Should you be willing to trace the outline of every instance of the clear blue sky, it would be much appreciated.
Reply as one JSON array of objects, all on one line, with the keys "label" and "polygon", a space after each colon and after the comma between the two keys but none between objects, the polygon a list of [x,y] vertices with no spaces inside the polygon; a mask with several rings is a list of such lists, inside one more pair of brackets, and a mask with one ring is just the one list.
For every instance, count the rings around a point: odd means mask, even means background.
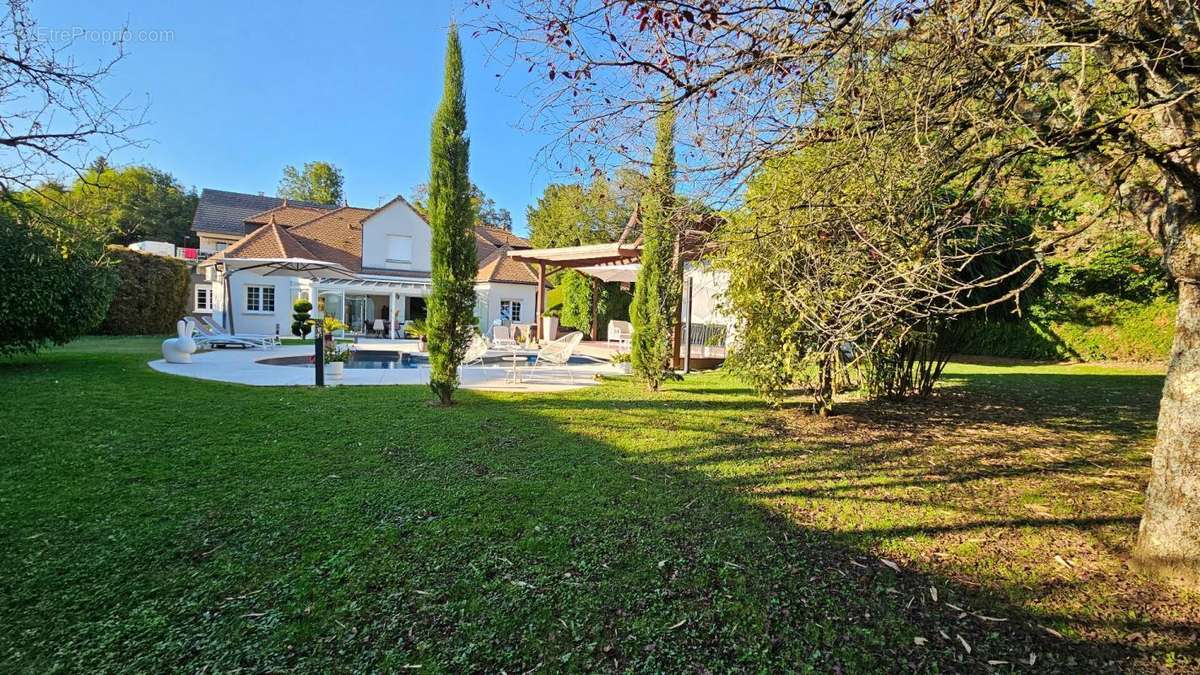
[{"label": "clear blue sky", "polygon": [[[134,104],[148,103],[149,124],[137,134],[149,143],[111,157],[115,164],[144,163],[169,171],[186,185],[274,195],[283,166],[317,160],[329,161],[343,169],[350,204],[371,207],[428,179],[430,121],[440,96],[446,28],[457,3],[415,0],[344,3],[229,1],[186,2],[34,0],[31,10],[42,29],[114,30],[125,24],[131,33],[124,57],[104,87],[113,97],[128,94]],[[523,83],[524,67],[497,79],[502,64],[487,65],[485,50],[464,30],[472,179],[501,206],[511,210],[517,230],[524,231],[525,211],[552,177],[535,166],[537,152],[550,138],[530,132],[521,122],[526,109],[514,93]],[[113,50],[100,34],[78,39],[71,51],[83,64]]]}]

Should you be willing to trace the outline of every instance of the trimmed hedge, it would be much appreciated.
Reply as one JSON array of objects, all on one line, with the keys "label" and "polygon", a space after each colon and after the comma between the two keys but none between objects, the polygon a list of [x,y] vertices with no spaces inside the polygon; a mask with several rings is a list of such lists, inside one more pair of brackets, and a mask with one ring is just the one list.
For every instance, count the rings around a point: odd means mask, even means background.
[{"label": "trimmed hedge", "polygon": [[174,334],[176,322],[188,312],[190,275],[188,266],[180,260],[136,252],[125,247],[109,246],[108,253],[113,260],[120,279],[116,291],[105,318],[98,328],[99,333],[117,335]]},{"label": "trimmed hedge", "polygon": [[964,320],[961,346],[958,351],[963,354],[1043,360],[1070,360],[1093,361],[1110,360],[1133,361],[1163,361],[1168,358],[1174,333],[1174,325],[1177,306],[1173,298],[1161,297],[1148,303],[1140,304],[1113,302],[1107,316],[1101,320],[1085,321],[1082,317],[1070,320],[1053,320],[1034,315],[1023,321],[970,319]]}]

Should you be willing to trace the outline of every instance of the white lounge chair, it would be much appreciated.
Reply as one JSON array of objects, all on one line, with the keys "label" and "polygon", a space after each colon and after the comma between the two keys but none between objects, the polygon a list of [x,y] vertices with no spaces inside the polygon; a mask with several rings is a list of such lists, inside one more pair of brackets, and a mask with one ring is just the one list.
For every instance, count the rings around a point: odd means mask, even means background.
[{"label": "white lounge chair", "polygon": [[269,334],[245,333],[239,333],[235,335],[225,332],[222,326],[218,325],[208,317],[201,317],[201,320],[207,324],[209,328],[214,334],[222,336],[244,339],[256,342],[260,342],[267,348],[278,346],[282,344],[280,336]]},{"label": "white lounge chair", "polygon": [[615,320],[610,320],[607,325],[607,340],[610,344],[615,342],[619,346],[629,345],[633,332],[633,327],[631,323],[627,321]]},{"label": "white lounge chair", "polygon": [[576,331],[549,342],[544,345],[538,352],[533,365],[529,370],[530,375],[539,370],[548,370],[558,367],[567,372],[569,380],[573,385],[573,371],[567,365],[574,351],[583,338],[583,333]]},{"label": "white lounge chair", "polygon": [[202,317],[203,325],[194,324],[194,337],[198,345],[206,347],[225,346],[239,346],[249,348],[272,348],[280,344],[278,336],[248,335],[243,334],[231,335],[225,332],[208,319]]}]

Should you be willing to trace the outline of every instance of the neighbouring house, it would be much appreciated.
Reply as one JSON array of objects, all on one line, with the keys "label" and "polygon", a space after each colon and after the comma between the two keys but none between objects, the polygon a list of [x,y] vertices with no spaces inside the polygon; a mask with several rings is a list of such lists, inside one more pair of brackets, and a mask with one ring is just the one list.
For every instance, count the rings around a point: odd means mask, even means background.
[{"label": "neighbouring house", "polygon": [[[400,337],[406,321],[425,317],[425,300],[431,291],[431,230],[427,221],[401,196],[375,209],[322,205],[223,191],[204,189],[193,222],[205,260],[200,265],[205,278],[194,287],[196,312],[211,312],[214,321],[237,333],[288,334],[294,300],[306,298],[319,310],[346,323],[353,333]],[[509,258],[506,252],[531,248],[528,241],[502,229],[478,226],[475,230],[478,262],[476,314],[483,329],[496,322],[531,323],[539,278],[527,264]],[[289,258],[333,263],[350,272],[350,278],[309,278],[260,274],[249,262]]]}]

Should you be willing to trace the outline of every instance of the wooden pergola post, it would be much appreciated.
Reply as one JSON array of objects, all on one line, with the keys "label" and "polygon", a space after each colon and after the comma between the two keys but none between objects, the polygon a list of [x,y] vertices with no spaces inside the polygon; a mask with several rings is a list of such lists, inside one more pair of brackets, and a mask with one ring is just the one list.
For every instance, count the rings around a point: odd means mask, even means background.
[{"label": "wooden pergola post", "polygon": [[545,311],[546,298],[545,297],[545,262],[539,261],[538,266],[538,283],[535,306],[536,324],[534,330],[535,335],[540,339],[546,339],[543,333],[543,315]]},{"label": "wooden pergola post", "polygon": [[598,325],[599,321],[598,312],[598,301],[599,297],[598,279],[595,277],[590,277],[591,287],[591,320],[590,341],[598,341]]}]

